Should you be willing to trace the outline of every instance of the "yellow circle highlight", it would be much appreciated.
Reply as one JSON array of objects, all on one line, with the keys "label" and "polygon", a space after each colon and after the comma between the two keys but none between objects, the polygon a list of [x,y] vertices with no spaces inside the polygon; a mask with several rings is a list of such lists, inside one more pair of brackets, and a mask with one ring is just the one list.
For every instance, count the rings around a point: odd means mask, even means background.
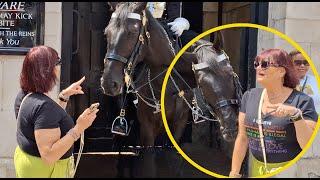
[{"label": "yellow circle highlight", "polygon": [[[180,153],[182,157],[199,170],[209,175],[220,178],[224,178],[227,176],[220,175],[213,172],[199,165],[186,155],[176,142],[169,129],[165,113],[165,96],[167,83],[172,70],[174,66],[183,53],[193,44],[202,38],[216,31],[237,27],[254,28],[260,29],[266,31],[273,33],[277,35],[291,44],[295,48],[302,53],[303,56],[309,63],[317,81],[318,87],[320,90],[320,78],[318,73],[311,59],[300,45],[294,41],[286,35],[275,29],[261,25],[249,23],[231,23],[233,24],[228,24],[216,27],[206,31],[199,35],[193,39],[182,48],[175,57],[169,67],[166,73],[162,87],[161,94],[161,113],[165,129],[170,140],[178,152]],[[299,158],[304,155],[311,145],[316,136],[318,130],[320,125],[320,116],[319,118],[316,127],[312,135],[305,148],[292,160],[287,164],[281,168],[271,173],[261,176],[257,176],[259,177],[264,178],[273,176],[285,170],[298,161]]]}]

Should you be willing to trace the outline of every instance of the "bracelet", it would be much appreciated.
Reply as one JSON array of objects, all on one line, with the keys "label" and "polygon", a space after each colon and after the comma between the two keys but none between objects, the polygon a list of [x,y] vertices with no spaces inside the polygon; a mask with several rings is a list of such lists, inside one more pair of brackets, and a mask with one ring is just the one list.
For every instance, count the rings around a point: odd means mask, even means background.
[{"label": "bracelet", "polygon": [[76,132],[75,132],[73,128],[71,129],[66,133],[72,136],[75,142],[76,141],[77,141],[79,137]]},{"label": "bracelet", "polygon": [[290,120],[291,122],[295,122],[303,119],[302,112],[300,109],[297,109],[297,111],[294,115],[290,116]]},{"label": "bracelet", "polygon": [[231,171],[229,174],[229,177],[237,178],[241,178],[243,176],[241,174],[237,173],[235,173]]},{"label": "bracelet", "polygon": [[68,102],[69,98],[69,97],[64,96],[62,92],[61,93],[60,92],[58,96],[59,100],[60,100],[64,102]]}]

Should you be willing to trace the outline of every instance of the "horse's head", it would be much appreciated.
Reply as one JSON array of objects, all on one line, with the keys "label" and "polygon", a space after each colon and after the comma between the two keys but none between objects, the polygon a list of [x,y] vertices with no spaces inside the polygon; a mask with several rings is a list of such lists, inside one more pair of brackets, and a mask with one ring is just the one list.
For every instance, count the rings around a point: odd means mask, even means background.
[{"label": "horse's head", "polygon": [[125,79],[125,75],[128,74],[130,75],[135,65],[141,61],[143,55],[142,50],[145,39],[149,36],[145,29],[145,16],[144,11],[146,7],[147,2],[129,3],[116,3],[114,2],[109,4],[114,11],[108,25],[105,30],[105,33],[107,41],[107,52],[104,61],[104,69],[103,74],[101,80],[101,86],[103,89],[105,94],[113,96],[119,95],[122,91],[124,85]]},{"label": "horse's head", "polygon": [[212,113],[216,115],[219,119],[220,125],[220,129],[224,139],[229,142],[235,140],[237,133],[237,128],[238,104],[242,95],[241,89],[237,75],[234,73],[232,68],[229,62],[229,58],[223,50],[223,37],[220,31],[214,41],[213,46],[207,46],[198,50],[197,53],[198,64],[194,65],[194,69],[196,77],[197,82],[201,89],[207,101],[212,108]]}]

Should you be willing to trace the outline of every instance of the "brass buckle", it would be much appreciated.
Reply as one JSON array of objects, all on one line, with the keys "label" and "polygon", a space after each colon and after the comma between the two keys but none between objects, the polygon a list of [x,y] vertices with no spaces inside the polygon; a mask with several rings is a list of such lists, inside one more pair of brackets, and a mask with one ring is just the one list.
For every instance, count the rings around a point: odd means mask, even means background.
[{"label": "brass buckle", "polygon": [[144,44],[144,37],[141,35],[139,35],[139,41],[143,42],[141,43]]},{"label": "brass buckle", "polygon": [[184,96],[184,91],[183,90],[179,92],[179,96],[182,97]]},{"label": "brass buckle", "polygon": [[149,40],[150,38],[150,34],[147,30],[146,35],[146,36]]},{"label": "brass buckle", "polygon": [[125,75],[124,79],[127,86],[128,87],[129,87],[131,83],[131,79],[130,75],[126,72],[125,71]]},{"label": "brass buckle", "polygon": [[123,117],[125,116],[125,109],[121,109],[120,112],[120,116]]},{"label": "brass buckle", "polygon": [[192,104],[195,105],[197,103],[195,97],[193,97]]}]

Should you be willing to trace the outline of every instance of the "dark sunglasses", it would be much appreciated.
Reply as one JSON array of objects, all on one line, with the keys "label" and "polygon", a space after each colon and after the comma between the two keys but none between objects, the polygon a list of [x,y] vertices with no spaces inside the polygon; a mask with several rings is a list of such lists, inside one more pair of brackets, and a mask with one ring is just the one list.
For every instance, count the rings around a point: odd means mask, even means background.
[{"label": "dark sunglasses", "polygon": [[273,67],[279,67],[279,65],[269,61],[263,60],[259,61],[255,61],[254,63],[254,67],[256,70],[259,66],[263,69],[266,69],[272,66]]},{"label": "dark sunglasses", "polygon": [[304,66],[309,66],[309,65],[308,61],[304,60],[295,60],[293,61],[296,66],[302,66],[300,65],[304,64]]},{"label": "dark sunglasses", "polygon": [[60,58],[59,58],[55,65],[57,66],[62,64],[62,62]]}]

